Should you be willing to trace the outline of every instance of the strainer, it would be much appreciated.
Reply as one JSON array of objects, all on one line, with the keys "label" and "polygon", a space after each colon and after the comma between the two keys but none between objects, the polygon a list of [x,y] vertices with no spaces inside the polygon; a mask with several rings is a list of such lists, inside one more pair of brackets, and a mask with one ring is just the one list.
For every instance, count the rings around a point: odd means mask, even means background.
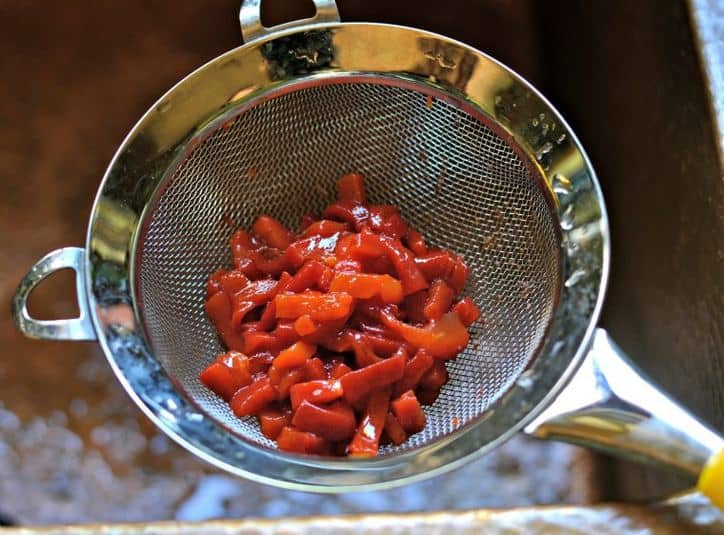
[{"label": "strainer", "polygon": [[[240,15],[245,45],[220,56],[187,77],[160,99],[133,128],[108,168],[92,210],[86,247],[55,250],[37,263],[19,286],[13,303],[16,326],[29,337],[99,341],[118,378],[141,409],[172,438],[199,457],[233,473],[282,487],[328,492],[388,487],[440,473],[490,450],[519,431],[581,443],[655,461],[698,475],[708,461],[701,488],[721,500],[713,476],[724,441],[644,380],[602,330],[595,328],[604,295],[609,263],[609,236],[603,199],[591,165],[575,137],[556,110],[525,81],[503,65],[464,44],[425,31],[382,24],[340,23],[333,0],[316,0],[316,17],[266,30],[259,21],[259,0],[244,2]],[[349,171],[364,173],[371,202],[398,204],[407,220],[433,243],[462,255],[472,270],[466,292],[482,309],[485,320],[472,329],[470,346],[449,365],[451,379],[434,405],[426,408],[428,427],[401,446],[388,446],[374,459],[334,459],[283,453],[261,435],[253,418],[239,419],[198,381],[198,374],[222,348],[203,308],[205,277],[229,261],[227,239],[236,227],[249,227],[255,216],[266,212],[295,229],[302,213],[318,212],[333,199],[335,178]],[[32,288],[47,275],[65,267],[76,270],[80,318],[41,322],[30,317],[25,302]]]}]

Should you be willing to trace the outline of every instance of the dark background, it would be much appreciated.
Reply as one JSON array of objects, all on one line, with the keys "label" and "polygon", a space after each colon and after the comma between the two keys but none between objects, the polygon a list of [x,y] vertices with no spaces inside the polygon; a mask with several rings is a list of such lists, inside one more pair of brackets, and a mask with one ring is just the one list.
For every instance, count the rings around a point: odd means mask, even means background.
[{"label": "dark background", "polygon": [[[447,0],[443,2],[356,0],[338,0],[342,20],[390,22],[432,30],[469,43],[512,67],[542,90],[569,121],[589,153],[600,178],[609,209],[613,241],[611,282],[603,321],[620,345],[662,386],[718,430],[724,430],[724,345],[723,334],[724,192],[713,128],[685,2],[652,0],[622,1]],[[9,304],[16,284],[33,263],[52,248],[83,244],[92,201],[106,165],[129,129],[154,101],[185,74],[221,53],[240,44],[237,0],[90,2],[71,0],[61,3],[0,1],[0,259],[0,302]],[[103,447],[129,436],[112,434],[129,419],[130,402],[115,388],[95,345],[27,341],[14,330],[7,312],[0,316],[0,429],[17,434],[42,416],[46,426],[29,434],[41,443],[53,429],[52,417]],[[686,483],[661,472],[603,459],[603,499],[649,499],[681,488]],[[74,314],[72,277],[61,273],[39,290],[32,307],[37,316],[49,318]],[[268,24],[310,13],[303,0],[271,1],[264,15]],[[20,474],[28,484],[65,486],[54,471],[32,468]],[[169,460],[162,456],[148,461],[172,470],[193,472],[193,462]],[[150,425],[139,417],[133,431],[149,437]],[[117,471],[132,470],[121,453],[112,468]],[[99,421],[109,429],[95,437],[91,436]],[[0,511],[7,500],[0,485]],[[157,481],[140,478],[146,488]],[[160,437],[158,448],[170,448]]]}]

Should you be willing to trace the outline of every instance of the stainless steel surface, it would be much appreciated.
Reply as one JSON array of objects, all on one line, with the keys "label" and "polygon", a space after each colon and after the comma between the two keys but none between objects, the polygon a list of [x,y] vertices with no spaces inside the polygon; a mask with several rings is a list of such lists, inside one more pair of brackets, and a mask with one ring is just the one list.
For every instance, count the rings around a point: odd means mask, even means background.
[{"label": "stainless steel surface", "polygon": [[[440,473],[490,450],[536,417],[564,387],[589,349],[605,290],[609,258],[609,239],[603,199],[592,169],[576,138],[558,113],[524,80],[482,53],[438,35],[413,29],[373,24],[318,24],[288,27],[215,59],[173,88],[136,125],[111,163],[95,204],[88,234],[86,271],[94,324],[109,362],[133,399],[160,428],[195,454],[231,472],[284,487],[323,492],[390,486]],[[329,197],[335,176],[347,170],[360,170],[370,175],[373,197],[394,202],[438,244],[455,247],[476,269],[479,278],[467,289],[490,306],[473,346],[460,361],[447,392],[462,392],[464,396],[442,396],[430,431],[409,447],[367,460],[333,460],[284,454],[264,445],[250,423],[237,423],[193,381],[196,372],[213,357],[212,334],[201,311],[204,282],[214,257],[222,261],[229,217],[244,226],[256,212],[272,212],[290,223],[306,208],[322,205]],[[198,336],[205,328],[206,340],[199,335],[194,354],[185,359],[191,334]],[[116,322],[118,309],[135,312],[135,319]],[[321,122],[302,115],[310,106],[323,118]],[[481,400],[469,398],[474,386],[483,388]],[[452,418],[462,416],[463,425],[452,430]],[[516,352],[501,361],[499,349]]]},{"label": "stainless steel surface", "polygon": [[534,421],[525,428],[526,432],[536,437],[562,440],[630,457],[639,461],[657,462],[668,467],[674,467],[687,474],[698,475],[702,467],[713,454],[724,448],[724,440],[654,386],[637,370],[604,330],[599,329],[596,333],[591,351],[560,396]]},{"label": "stainless steel surface", "polygon": [[262,0],[242,1],[239,16],[242,36],[245,43],[249,43],[255,40],[286,29],[317,23],[330,23],[339,22],[340,19],[335,0],[312,0],[316,9],[315,15],[309,19],[298,20],[268,28],[263,26],[261,18],[261,6]]},{"label": "stainless steel surface", "polygon": [[[36,263],[19,284],[12,302],[12,309],[13,319],[17,328],[25,335],[32,338],[51,340],[70,340],[83,341],[96,340],[95,330],[90,318],[87,302],[86,282],[84,270],[85,250],[77,247],[67,247],[50,252]],[[65,269],[71,269],[75,271],[75,276],[79,316],[75,319],[39,320],[31,317],[28,310],[28,299],[33,290],[42,280],[56,272]]]},{"label": "stainless steel surface", "polygon": [[[599,191],[585,156],[565,123],[529,85],[495,61],[463,45],[426,32],[384,25],[346,24],[309,27],[251,43],[214,60],[182,82],[148,112],[127,139],[109,168],[92,216],[88,239],[92,273],[114,272],[115,285],[101,284],[91,275],[92,302],[101,312],[110,307],[135,307],[138,321],[119,325],[97,317],[101,344],[129,394],[161,428],[195,454],[229,471],[269,483],[308,490],[336,491],[389,486],[433,475],[452,468],[508,439],[554,396],[584,351],[600,306],[608,254],[606,224]],[[331,195],[335,176],[362,163],[371,180],[373,196],[402,204],[402,210],[442,245],[454,239],[465,259],[501,281],[469,288],[490,303],[485,325],[476,333],[485,343],[471,346],[448,390],[475,393],[475,399],[453,399],[446,393],[430,433],[407,449],[368,460],[333,460],[282,454],[258,442],[253,424],[232,420],[221,403],[214,401],[191,379],[216,350],[200,307],[203,283],[215,252],[223,263],[229,229],[222,222],[222,215],[242,220],[265,210],[294,222],[304,208],[322,205]],[[293,121],[281,112],[300,109],[300,101],[324,114],[332,99],[346,115],[317,124],[299,113]],[[195,361],[173,358],[170,349],[183,347],[189,340],[177,323],[206,332],[206,341],[199,335]],[[199,235],[207,248],[202,257],[180,252],[177,240]],[[548,329],[550,336],[520,380],[515,380]],[[520,352],[501,368],[498,353],[504,347]],[[536,315],[550,310],[557,290],[559,303],[550,322]],[[174,297],[148,291],[150,285],[175,291]],[[505,324],[511,311],[529,325]],[[282,132],[299,151],[290,159]],[[219,187],[236,174],[233,191],[225,192]],[[162,317],[160,305],[184,308]],[[409,138],[402,137],[394,125],[404,124]],[[394,124],[377,120],[383,109]],[[411,178],[423,199],[411,195]],[[520,260],[537,262],[540,267],[519,265]],[[528,239],[525,252],[515,240]],[[225,421],[242,433],[229,433]],[[453,430],[456,416],[465,424]],[[490,387],[479,394],[473,385]],[[324,52],[309,57],[310,48]]]},{"label": "stainless steel surface", "polygon": [[413,436],[401,446],[386,448],[384,454],[421,447],[480,417],[519,376],[539,348],[551,319],[562,281],[559,234],[545,191],[513,150],[480,119],[444,100],[443,92],[421,93],[424,88],[396,86],[393,79],[369,76],[352,82],[343,77],[298,90],[290,88],[231,119],[203,140],[178,167],[158,200],[147,208],[135,263],[138,267],[137,300],[154,354],[200,409],[226,427],[257,444],[275,446],[259,432],[255,418],[237,419],[227,404],[197,380],[211,356],[224,351],[202,305],[205,277],[222,265],[230,265],[228,238],[234,230],[222,222],[226,218],[247,229],[260,213],[270,214],[294,229],[304,213],[319,213],[334,199],[336,178],[351,169],[364,173],[370,202],[399,205],[406,220],[422,232],[431,245],[447,247],[464,255],[472,273],[466,291],[485,312],[485,321],[472,327],[469,347],[448,366],[451,379],[434,405],[427,408],[426,430]]}]

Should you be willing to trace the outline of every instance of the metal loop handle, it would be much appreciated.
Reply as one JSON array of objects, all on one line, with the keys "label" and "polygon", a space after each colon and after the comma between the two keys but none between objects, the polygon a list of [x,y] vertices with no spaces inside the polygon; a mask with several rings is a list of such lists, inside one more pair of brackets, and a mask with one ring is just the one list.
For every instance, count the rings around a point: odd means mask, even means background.
[{"label": "metal loop handle", "polygon": [[270,28],[264,27],[261,21],[261,6],[262,0],[243,0],[241,7],[239,17],[243,41],[247,44],[251,42],[283,30],[315,23],[330,22],[340,22],[340,17],[336,4],[334,0],[313,0],[316,10],[314,17],[292,21],[274,26]]},{"label": "metal loop handle", "polygon": [[[50,252],[35,264],[20,283],[15,293],[12,304],[13,319],[18,329],[26,336],[33,338],[51,340],[96,340],[96,334],[89,313],[87,301],[84,271],[84,265],[85,249],[76,247],[67,247]],[[69,268],[74,269],[76,276],[76,289],[80,314],[77,318],[53,320],[37,320],[30,316],[27,307],[27,301],[30,294],[37,285],[46,277],[60,270]]]}]

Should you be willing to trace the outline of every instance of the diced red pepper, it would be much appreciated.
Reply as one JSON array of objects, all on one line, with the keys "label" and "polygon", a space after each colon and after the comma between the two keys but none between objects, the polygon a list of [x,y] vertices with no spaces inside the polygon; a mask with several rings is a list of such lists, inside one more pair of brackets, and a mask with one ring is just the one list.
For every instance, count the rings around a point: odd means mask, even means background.
[{"label": "diced red pepper", "polygon": [[248,233],[243,230],[238,230],[230,237],[230,245],[234,267],[250,277],[255,277],[260,273],[255,265],[253,250],[255,247]]},{"label": "diced red pepper", "polygon": [[424,427],[426,422],[426,418],[418,400],[413,391],[409,390],[396,399],[391,402],[391,409],[406,433],[411,434],[421,431]]},{"label": "diced red pepper", "polygon": [[452,271],[448,281],[450,286],[456,296],[460,294],[464,287],[468,277],[469,269],[465,263],[457,256]]},{"label": "diced red pepper", "polygon": [[317,330],[318,326],[314,322],[309,315],[305,314],[296,319],[294,323],[294,329],[301,337],[309,335],[313,333]]},{"label": "diced red pepper", "polygon": [[309,454],[324,454],[328,451],[329,447],[328,443],[321,437],[312,433],[298,430],[285,425],[282,429],[277,438],[277,444],[280,450],[296,453]]},{"label": "diced red pepper", "polygon": [[329,288],[331,292],[345,292],[355,298],[364,299],[369,299],[373,297],[379,297],[382,303],[387,304],[396,304],[401,302],[403,297],[403,292],[401,282],[388,275],[367,274],[359,273],[342,273],[337,273],[332,280]]},{"label": "diced red pepper", "polygon": [[348,373],[352,371],[352,370],[348,365],[343,362],[336,362],[330,369],[329,374],[331,379],[338,379]]},{"label": "diced red pepper", "polygon": [[344,402],[336,402],[324,407],[303,400],[296,409],[291,423],[297,428],[304,431],[311,432],[330,441],[339,441],[348,439],[354,435],[356,426],[356,420],[352,408]]},{"label": "diced red pepper", "polygon": [[241,417],[247,416],[258,413],[263,409],[271,402],[277,400],[277,392],[267,376],[247,386],[243,387],[236,392],[231,400],[230,405],[232,410],[236,416]]},{"label": "diced red pepper", "polygon": [[289,347],[281,351],[277,357],[273,360],[273,366],[279,369],[283,369],[301,366],[316,352],[316,346],[307,343],[303,341],[298,341]]},{"label": "diced red pepper", "polygon": [[312,214],[305,214],[301,217],[300,222],[300,231],[304,231],[311,224],[319,219],[316,215]]},{"label": "diced red pepper", "polygon": [[454,297],[453,290],[442,280],[436,280],[431,286],[428,292],[428,296],[423,310],[423,314],[426,320],[438,320],[446,313],[450,311]]},{"label": "diced red pepper", "polygon": [[262,215],[257,218],[252,227],[253,232],[267,243],[271,247],[279,249],[287,249],[293,238],[293,234],[276,219],[270,216]]},{"label": "diced red pepper", "polygon": [[249,356],[249,369],[252,375],[262,372],[267,372],[273,361],[276,356],[270,352],[260,352]]},{"label": "diced red pepper", "polygon": [[319,321],[329,321],[347,317],[351,312],[353,298],[348,294],[340,292],[324,294],[317,292],[308,291],[298,294],[285,293],[277,295],[275,299],[276,312],[277,318],[295,319],[303,315],[309,315],[312,320]]},{"label": "diced red pepper", "polygon": [[366,199],[366,196],[363,176],[357,173],[349,173],[342,176],[337,182],[338,196],[340,201],[352,201],[360,203],[364,203]]},{"label": "diced red pepper", "polygon": [[390,205],[378,205],[370,207],[368,223],[370,228],[375,232],[381,234],[394,238],[400,239],[406,235],[408,228],[401,216],[398,208]]},{"label": "diced red pepper", "polygon": [[205,289],[206,291],[206,299],[208,299],[217,292],[222,291],[221,277],[227,273],[227,270],[223,269],[219,269],[212,274],[207,281]]},{"label": "diced red pepper", "polygon": [[358,334],[354,336],[353,348],[355,355],[355,361],[358,368],[363,368],[382,361],[383,359],[378,356],[366,342],[363,334]]},{"label": "diced red pepper", "polygon": [[238,384],[230,368],[219,363],[213,363],[203,370],[199,377],[202,383],[226,401],[230,400],[235,392],[245,384]]},{"label": "diced red pepper", "polygon": [[426,255],[418,256],[414,259],[415,263],[422,272],[427,280],[431,282],[438,278],[447,279],[451,274],[455,263],[455,259],[452,254],[447,251],[428,251]]},{"label": "diced red pepper", "polygon": [[416,395],[420,402],[426,405],[431,405],[435,403],[440,393],[440,389],[433,389],[417,388],[416,391]]},{"label": "diced red pepper", "polygon": [[302,401],[308,401],[315,404],[327,403],[342,397],[343,393],[343,388],[341,382],[337,380],[316,380],[295,384],[290,389],[290,398],[292,407],[295,411]]},{"label": "diced red pepper", "polygon": [[314,260],[310,260],[301,266],[288,285],[286,286],[285,291],[294,293],[298,293],[311,288],[315,286],[319,286],[320,280],[325,271],[326,267],[321,262]]},{"label": "diced red pepper", "polygon": [[422,256],[428,254],[428,249],[425,241],[423,236],[416,230],[410,227],[408,227],[406,238],[407,245],[410,250],[417,256]]},{"label": "diced red pepper", "polygon": [[353,201],[340,201],[329,206],[324,210],[323,215],[326,218],[346,222],[354,226],[355,230],[359,232],[366,222],[369,217],[369,210],[363,204]]},{"label": "diced red pepper", "polygon": [[310,223],[304,230],[303,237],[309,237],[316,236],[327,237],[351,231],[351,226],[347,223],[329,220],[321,220]]},{"label": "diced red pepper", "polygon": [[272,440],[277,439],[283,427],[290,425],[292,415],[291,411],[274,409],[264,409],[259,413],[258,418],[261,432],[266,437]]},{"label": "diced red pepper", "polygon": [[404,374],[406,358],[406,352],[403,350],[386,359],[363,368],[348,373],[341,377],[340,381],[344,394],[345,399],[353,405],[356,405],[374,390],[378,390],[384,388],[401,379]]},{"label": "diced red pepper", "polygon": [[456,313],[450,312],[444,315],[437,321],[431,321],[423,327],[415,327],[402,322],[385,311],[382,315],[383,323],[396,332],[411,345],[417,348],[425,348],[434,358],[449,359],[454,357],[465,348],[469,339],[468,331]]},{"label": "diced red pepper", "polygon": [[324,364],[319,358],[315,357],[310,359],[304,364],[303,368],[305,379],[306,381],[323,380],[327,379],[327,374],[325,369]]},{"label": "diced red pepper", "polygon": [[480,318],[480,310],[470,298],[466,297],[456,304],[452,309],[460,318],[464,325],[468,327]]},{"label": "diced red pepper", "polygon": [[424,349],[419,349],[415,354],[413,358],[407,361],[403,377],[395,384],[393,394],[394,396],[398,396],[408,390],[414,389],[418,384],[422,378],[431,368],[435,362],[432,356]]},{"label": "diced red pepper", "polygon": [[273,298],[278,281],[270,279],[261,279],[263,280],[252,281],[239,291],[231,295],[232,314],[231,319],[231,323],[234,328],[238,329],[241,325],[246,315],[255,308],[268,302]]},{"label": "diced red pepper", "polygon": [[428,290],[422,290],[417,292],[407,295],[404,302],[407,315],[407,321],[410,323],[415,323],[420,324],[425,323],[424,307],[428,297]]},{"label": "diced red pepper", "polygon": [[246,287],[249,283],[249,279],[241,271],[233,270],[222,274],[220,278],[220,283],[223,290],[227,295],[232,296]]},{"label": "diced red pepper", "polygon": [[339,238],[339,234],[334,234],[327,237],[314,236],[299,240],[293,243],[286,249],[285,256],[290,265],[298,269],[305,261],[314,259],[318,260],[334,253]]},{"label": "diced red pepper", "polygon": [[436,360],[433,365],[421,378],[419,384],[422,389],[433,391],[438,390],[448,381],[448,373],[444,362],[442,361]]},{"label": "diced red pepper", "polygon": [[244,351],[244,341],[240,334],[236,333],[231,324],[231,303],[229,297],[223,292],[218,292],[210,297],[205,303],[205,307],[207,314],[219,333],[224,343],[228,349],[240,351]]},{"label": "diced red pepper", "polygon": [[407,438],[407,434],[398,420],[392,412],[388,412],[385,421],[384,431],[390,441],[397,445],[402,444]]},{"label": "diced red pepper", "polygon": [[390,395],[389,389],[383,389],[372,392],[367,403],[363,416],[355,434],[347,449],[349,455],[354,456],[373,456],[377,454],[380,440],[388,412]]},{"label": "diced red pepper", "polygon": [[301,368],[280,369],[274,366],[270,366],[267,373],[272,383],[275,387],[278,393],[278,397],[280,400],[289,397],[289,391],[292,386],[305,380],[305,371]]},{"label": "diced red pepper", "polygon": [[276,248],[263,246],[250,253],[256,269],[262,273],[275,277],[279,276],[282,272],[289,271],[292,267],[286,255],[280,250]]},{"label": "diced red pepper", "polygon": [[336,262],[334,269],[337,273],[360,273],[362,270],[362,265],[359,261],[348,259],[344,259]]}]

